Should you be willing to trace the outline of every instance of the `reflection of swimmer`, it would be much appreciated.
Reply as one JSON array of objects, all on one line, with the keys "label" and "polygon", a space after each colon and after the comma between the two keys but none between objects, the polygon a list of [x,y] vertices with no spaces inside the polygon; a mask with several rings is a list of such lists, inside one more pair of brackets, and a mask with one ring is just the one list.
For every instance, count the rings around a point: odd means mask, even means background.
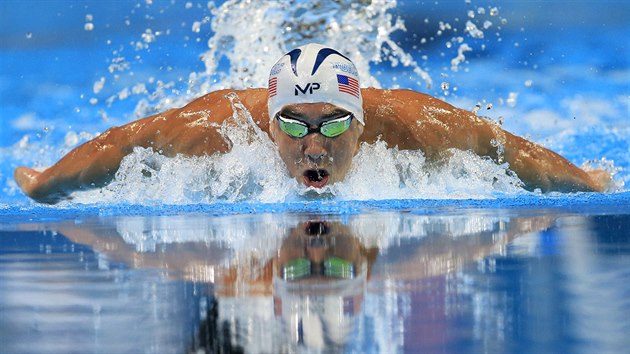
[{"label": "reflection of swimmer", "polygon": [[15,179],[25,193],[39,202],[54,203],[65,198],[74,190],[103,186],[113,178],[123,158],[136,147],[150,147],[164,155],[208,155],[229,150],[232,144],[221,134],[220,127],[245,107],[258,127],[274,140],[290,174],[304,185],[317,188],[344,180],[360,142],[372,143],[382,138],[390,147],[411,150],[421,150],[429,161],[440,161],[448,149],[470,150],[481,156],[487,156],[496,161],[505,161],[524,183],[524,187],[530,190],[539,188],[543,191],[604,191],[610,182],[610,174],[601,170],[585,172],[557,154],[540,146],[505,131],[493,123],[427,95],[408,90],[359,89],[357,70],[348,58],[332,49],[314,43],[289,51],[272,67],[268,89],[224,90],[210,93],[179,109],[175,109],[109,130],[72,151],[57,163],[41,173],[26,167],[16,168]]},{"label": "reflection of swimmer", "polygon": [[351,337],[355,324],[354,319],[360,310],[371,269],[378,252],[376,248],[368,249],[364,248],[348,227],[337,222],[310,221],[300,228],[295,228],[283,242],[278,254],[273,280],[274,312],[275,316],[282,319],[283,330],[291,340],[293,346],[304,346],[312,350],[331,352],[340,352]]},{"label": "reflection of swimmer", "polygon": [[[366,291],[370,283],[382,286],[381,282],[387,282],[390,297],[401,280],[413,280],[447,274],[466,264],[492,254],[520,235],[546,229],[554,219],[546,216],[521,217],[447,216],[438,217],[405,214],[387,224],[376,215],[362,215],[351,217],[344,223],[319,219],[303,222],[286,219],[268,227],[280,233],[276,235],[264,231],[259,227],[248,228],[216,218],[187,219],[188,228],[178,235],[167,227],[174,222],[173,218],[158,218],[139,225],[134,217],[116,218],[113,223],[87,221],[77,224],[72,221],[52,223],[44,227],[58,232],[74,242],[87,245],[112,262],[123,262],[130,267],[160,269],[168,276],[212,284],[207,322],[200,326],[200,336],[211,341],[197,344],[233,348],[242,347],[245,352],[278,352],[305,347],[318,351],[335,351],[353,340],[354,331],[365,317],[364,308],[380,291]],[[370,308],[371,313],[382,311],[381,316],[387,319],[397,314]],[[226,338],[212,338],[218,335]]]}]

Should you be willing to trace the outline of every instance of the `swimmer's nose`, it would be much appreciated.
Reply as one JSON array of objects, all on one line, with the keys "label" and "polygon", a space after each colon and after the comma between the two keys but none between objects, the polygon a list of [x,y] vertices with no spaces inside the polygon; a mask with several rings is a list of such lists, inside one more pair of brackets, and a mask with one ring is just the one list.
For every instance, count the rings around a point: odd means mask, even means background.
[{"label": "swimmer's nose", "polygon": [[308,136],[304,138],[308,140],[305,141],[306,146],[305,147],[304,153],[309,162],[314,163],[318,163],[322,162],[325,157],[326,157],[327,153],[324,147],[321,143],[318,138]]}]

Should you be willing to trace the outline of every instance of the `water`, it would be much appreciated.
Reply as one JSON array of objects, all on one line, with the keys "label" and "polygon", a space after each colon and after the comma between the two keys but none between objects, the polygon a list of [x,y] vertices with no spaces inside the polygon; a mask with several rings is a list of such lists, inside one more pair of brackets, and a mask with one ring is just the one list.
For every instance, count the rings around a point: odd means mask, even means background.
[{"label": "water", "polygon": [[[630,274],[630,237],[630,207],[626,205],[623,214],[614,209],[586,213],[560,208],[462,209],[436,208],[432,210],[372,211],[349,215],[301,214],[206,215],[202,214],[77,217],[69,218],[51,215],[51,220],[4,222],[0,232],[0,337],[4,353],[52,353],[77,351],[166,353],[193,351],[197,347],[242,349],[246,352],[320,351],[375,352],[520,352],[525,348],[537,352],[622,352],[628,347]],[[336,246],[335,252],[359,263],[355,279],[299,286],[280,277],[280,258],[296,254],[295,239],[317,237],[315,222],[326,226],[320,236]],[[339,251],[344,243],[354,244],[350,251]]]},{"label": "water", "polygon": [[[475,1],[425,3],[377,1],[361,6],[348,2],[251,2],[143,1],[112,6],[108,2],[8,1],[0,3],[0,318],[0,352],[188,352],[204,346],[249,352],[310,351],[383,352],[623,352],[628,346],[628,318],[630,182],[630,51],[628,45],[630,9],[624,2],[491,3]],[[356,59],[365,86],[404,87],[426,92],[502,124],[504,128],[557,151],[577,165],[601,166],[614,173],[615,185],[608,193],[542,194],[521,190],[508,167],[459,151],[445,167],[428,175],[422,152],[391,150],[380,144],[362,146],[349,177],[317,197],[288,178],[271,142],[251,129],[226,129],[225,134],[238,143],[224,156],[167,159],[148,149],[138,149],[126,159],[114,182],[102,189],[74,194],[74,200],[50,207],[33,203],[18,190],[11,177],[15,166],[45,167],[82,142],[113,126],[179,105],[216,88],[264,87],[269,66],[289,48],[312,40],[330,44]],[[300,289],[279,277],[280,257],[296,236],[308,232],[307,221],[324,223],[339,240],[352,243],[358,261],[356,279]]]}]

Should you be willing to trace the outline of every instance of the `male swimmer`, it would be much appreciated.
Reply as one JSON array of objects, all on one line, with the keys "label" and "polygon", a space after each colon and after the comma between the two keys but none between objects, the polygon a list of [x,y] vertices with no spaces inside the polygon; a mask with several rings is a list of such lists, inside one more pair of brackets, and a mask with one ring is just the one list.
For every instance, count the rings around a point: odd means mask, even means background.
[{"label": "male swimmer", "polygon": [[572,192],[579,191],[604,191],[611,180],[610,173],[600,170],[586,172],[554,152],[503,130],[493,122],[477,117],[474,113],[459,109],[433,97],[412,90],[360,89],[358,72],[350,59],[333,49],[317,44],[309,44],[290,51],[271,68],[268,88],[215,91],[199,98],[185,106],[108,130],[96,138],[76,148],[51,167],[41,172],[25,167],[16,168],[14,177],[21,189],[30,197],[40,202],[53,203],[69,198],[72,191],[103,186],[113,179],[123,158],[137,146],[151,148],[167,156],[183,155],[194,156],[228,151],[231,143],[221,135],[219,127],[233,116],[233,108],[228,94],[235,93],[260,128],[272,138],[291,176],[308,187],[321,188],[344,179],[361,142],[373,143],[381,138],[390,147],[422,151],[429,162],[443,160],[448,149],[470,150],[479,155],[509,163],[509,168],[517,174],[528,190]]}]

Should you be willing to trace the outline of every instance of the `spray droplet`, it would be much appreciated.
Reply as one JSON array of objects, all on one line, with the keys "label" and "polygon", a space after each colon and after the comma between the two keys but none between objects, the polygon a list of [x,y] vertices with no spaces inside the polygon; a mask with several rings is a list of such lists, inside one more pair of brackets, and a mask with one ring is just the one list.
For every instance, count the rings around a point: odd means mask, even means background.
[{"label": "spray droplet", "polygon": [[156,37],[151,29],[146,29],[144,33],[142,34],[142,38],[145,43],[150,43],[155,42],[156,38]]},{"label": "spray droplet", "polygon": [[440,86],[442,90],[446,91],[447,90],[449,89],[449,83],[445,82],[442,82]]},{"label": "spray droplet", "polygon": [[516,106],[518,93],[512,92],[511,93],[510,91],[509,96],[506,101],[506,102],[508,106],[512,107]]},{"label": "spray droplet", "polygon": [[26,34],[26,38],[29,39],[31,39],[33,34],[31,33],[33,32],[27,32]]},{"label": "spray droplet", "polygon": [[491,110],[493,107],[492,103],[488,103],[486,106],[486,110]]},{"label": "spray droplet", "polygon": [[490,15],[493,16],[497,16],[499,13],[499,11],[497,7],[494,7],[490,9]]},{"label": "spray droplet", "polygon": [[100,79],[93,84],[93,92],[96,94],[98,94],[102,89],[105,83],[105,77],[101,77]]},{"label": "spray droplet", "polygon": [[94,27],[93,23],[89,22],[84,25],[84,30],[87,31],[91,31],[95,28]]},{"label": "spray droplet", "polygon": [[197,21],[195,21],[192,26],[192,30],[194,33],[198,33],[200,32],[201,22]]},{"label": "spray droplet", "polygon": [[532,87],[533,82],[531,81],[533,80],[526,80],[524,83],[525,87]]}]

